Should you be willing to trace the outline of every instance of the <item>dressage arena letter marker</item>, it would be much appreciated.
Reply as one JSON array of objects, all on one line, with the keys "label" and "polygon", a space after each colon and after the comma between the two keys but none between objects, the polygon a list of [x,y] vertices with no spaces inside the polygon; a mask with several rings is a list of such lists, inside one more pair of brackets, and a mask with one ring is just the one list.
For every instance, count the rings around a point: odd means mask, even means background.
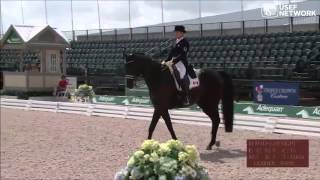
[{"label": "dressage arena letter marker", "polygon": [[247,141],[247,167],[309,167],[309,140],[301,139],[272,140],[252,139]]}]

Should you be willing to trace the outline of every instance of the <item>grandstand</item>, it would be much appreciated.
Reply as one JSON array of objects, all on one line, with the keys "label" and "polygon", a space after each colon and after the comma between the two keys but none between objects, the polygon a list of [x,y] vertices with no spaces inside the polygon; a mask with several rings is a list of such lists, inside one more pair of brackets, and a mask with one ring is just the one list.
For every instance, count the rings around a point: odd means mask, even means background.
[{"label": "grandstand", "polygon": [[[248,94],[250,91],[250,82],[254,80],[303,81],[302,86],[315,91],[319,90],[315,83],[320,81],[320,35],[319,31],[301,31],[297,32],[290,32],[247,34],[194,37],[189,37],[191,47],[189,55],[189,61],[196,68],[210,68],[218,70],[223,70],[230,73],[242,86],[245,90],[241,93]],[[90,35],[88,40],[76,41],[71,41],[71,47],[66,51],[67,69],[67,74],[78,76],[81,82],[87,81],[99,89],[116,90],[123,89],[124,80],[123,77],[123,51],[144,53],[149,52],[157,59],[163,59],[167,54],[170,39],[165,38],[122,40],[106,40],[102,41],[90,40]],[[14,71],[18,70],[17,64],[19,56],[15,50],[1,50],[1,71]],[[38,63],[37,57],[31,52],[27,52],[23,57],[24,63],[31,64]],[[296,66],[298,62],[303,67],[302,71],[296,72]]]},{"label": "grandstand", "polygon": [[[302,87],[306,86],[307,89],[317,91],[319,87],[314,82],[320,82],[320,35],[319,31],[291,32],[233,35],[194,37],[189,37],[191,47],[189,55],[189,61],[196,68],[210,68],[229,72],[241,85],[246,87],[244,93],[248,93],[251,87],[249,83],[253,80],[302,81]],[[123,62],[123,51],[125,47],[127,52],[140,52],[138,53],[152,52],[154,57],[158,59],[164,59],[167,53],[168,38],[159,38],[155,39],[143,39],[112,41],[75,41],[71,43],[71,48],[67,53],[68,68],[68,73],[74,75],[80,75],[82,67],[87,67],[90,75],[98,76],[103,74],[106,75],[115,75],[121,73],[121,66]],[[297,63],[304,68],[300,71],[296,71]]]},{"label": "grandstand", "polygon": [[[201,24],[195,19],[144,27],[104,30],[65,31],[64,33],[70,41],[71,48],[67,48],[65,56],[67,75],[77,76],[79,83],[86,82],[94,86],[98,94],[118,92],[124,94],[124,81],[123,52],[132,53],[136,52],[147,54],[160,61],[166,57],[171,44],[173,36],[172,29],[176,23],[185,25],[188,31],[187,36],[191,46],[188,56],[188,61],[197,69],[209,68],[230,73],[235,81],[237,88],[237,96],[241,99],[250,99],[252,88],[252,82],[257,80],[270,81],[282,81],[299,82],[301,90],[300,98],[319,98],[320,84],[320,16],[306,17],[287,17],[283,18],[252,20],[260,15],[261,9],[255,9],[242,12],[249,20],[239,21],[240,12],[236,12],[222,15],[204,17]],[[21,54],[15,50],[1,49],[0,64],[1,71],[23,71],[22,67],[31,69],[39,65],[39,58],[35,52],[25,52]],[[301,7],[307,7],[319,10],[313,6],[319,2],[307,1],[301,3]],[[225,19],[236,21],[219,22]],[[20,58],[23,63],[19,65]]]}]

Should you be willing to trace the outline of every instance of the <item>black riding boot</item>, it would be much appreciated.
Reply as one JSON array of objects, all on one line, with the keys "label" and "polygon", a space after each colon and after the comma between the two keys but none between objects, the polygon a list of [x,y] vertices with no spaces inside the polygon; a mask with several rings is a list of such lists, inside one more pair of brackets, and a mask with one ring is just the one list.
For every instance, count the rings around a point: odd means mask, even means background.
[{"label": "black riding boot", "polygon": [[188,82],[189,80],[187,74],[184,78],[184,79],[181,80],[181,86],[182,90],[184,93],[183,105],[185,105],[185,106],[190,104],[189,95],[189,82]]}]

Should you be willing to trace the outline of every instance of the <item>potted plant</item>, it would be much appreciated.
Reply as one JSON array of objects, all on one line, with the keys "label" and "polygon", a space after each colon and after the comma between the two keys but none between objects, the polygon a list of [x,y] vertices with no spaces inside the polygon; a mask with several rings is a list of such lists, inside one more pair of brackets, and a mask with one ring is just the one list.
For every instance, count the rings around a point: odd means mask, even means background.
[{"label": "potted plant", "polygon": [[74,100],[72,101],[79,102],[91,102],[93,97],[95,94],[93,90],[92,86],[90,86],[86,84],[81,84],[83,85],[79,85],[78,89],[75,89],[72,99]]},{"label": "potted plant", "polygon": [[176,140],[170,140],[164,143],[160,143],[156,141],[152,140],[146,140],[137,151],[133,153],[129,159],[126,167],[120,171],[116,173],[115,180],[146,180],[144,179],[151,180],[208,180],[209,178],[207,170],[199,164],[199,153],[194,145],[183,145],[180,141]]}]

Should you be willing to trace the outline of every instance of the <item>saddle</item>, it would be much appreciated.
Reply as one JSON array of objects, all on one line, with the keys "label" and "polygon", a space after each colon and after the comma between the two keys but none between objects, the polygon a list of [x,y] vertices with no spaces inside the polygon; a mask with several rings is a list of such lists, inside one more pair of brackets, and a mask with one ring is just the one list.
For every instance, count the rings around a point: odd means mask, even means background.
[{"label": "saddle", "polygon": [[[196,73],[196,71],[193,67],[192,65],[188,65],[188,67],[186,67],[186,73],[188,77],[189,89],[190,90],[199,86],[200,84],[199,78],[198,77],[198,73]],[[174,82],[178,91],[182,91],[182,89],[179,84],[177,78],[176,80],[175,72],[176,74],[178,70],[172,66],[174,65],[172,61],[173,60],[165,62],[164,61],[164,65],[167,66],[174,80]]]}]

